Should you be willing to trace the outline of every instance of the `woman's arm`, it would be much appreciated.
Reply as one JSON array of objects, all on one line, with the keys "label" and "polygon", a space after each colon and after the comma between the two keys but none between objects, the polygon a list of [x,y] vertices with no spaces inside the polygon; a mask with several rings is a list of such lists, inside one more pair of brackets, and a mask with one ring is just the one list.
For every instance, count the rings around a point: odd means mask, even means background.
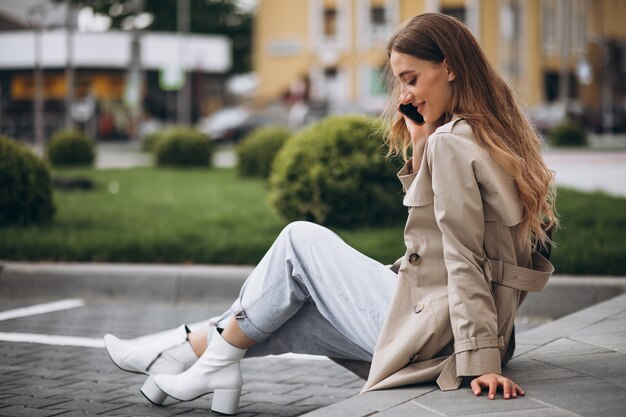
[{"label": "woman's arm", "polygon": [[411,173],[417,172],[419,170],[423,155],[427,139],[440,125],[440,124],[425,123],[421,125],[418,125],[409,118],[404,116],[405,123],[410,135],[412,146],[412,152],[411,163],[409,167]]},{"label": "woman's arm", "polygon": [[496,309],[490,286],[483,269],[485,258],[483,246],[484,238],[484,221],[483,204],[480,189],[480,156],[475,144],[466,138],[450,134],[437,134],[429,139],[426,159],[431,170],[436,221],[442,233],[444,259],[448,275],[448,291],[451,324],[455,341],[456,368],[458,376],[481,376],[472,381],[472,389],[476,395],[480,395],[482,387],[489,387],[489,397],[493,398],[497,387],[502,385],[506,399],[523,392],[512,381],[501,375],[501,363],[500,346],[503,341],[498,334]]}]

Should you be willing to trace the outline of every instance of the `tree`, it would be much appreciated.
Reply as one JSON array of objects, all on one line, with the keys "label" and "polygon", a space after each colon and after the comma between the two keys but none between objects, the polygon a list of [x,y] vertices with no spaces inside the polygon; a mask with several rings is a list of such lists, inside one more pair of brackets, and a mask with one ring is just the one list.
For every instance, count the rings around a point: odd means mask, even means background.
[{"label": "tree", "polygon": [[[217,34],[226,36],[232,41],[233,55],[233,64],[230,73],[242,73],[251,71],[251,44],[253,14],[238,7],[236,0],[190,0],[190,33]],[[122,1],[116,0],[53,0],[57,3],[65,3],[70,2],[77,7],[90,7],[97,13],[105,14],[112,19],[112,28],[121,28],[123,20],[135,13],[135,0]],[[177,9],[176,0],[144,0],[143,11],[152,14],[153,20],[148,29],[152,31],[177,31]]]}]

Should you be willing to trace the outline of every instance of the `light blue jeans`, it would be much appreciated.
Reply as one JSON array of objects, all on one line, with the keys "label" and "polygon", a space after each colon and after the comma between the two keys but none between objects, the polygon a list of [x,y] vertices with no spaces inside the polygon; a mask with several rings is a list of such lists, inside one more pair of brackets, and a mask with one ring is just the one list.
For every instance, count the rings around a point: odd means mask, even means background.
[{"label": "light blue jeans", "polygon": [[239,297],[228,311],[216,320],[221,328],[233,314],[244,334],[258,342],[248,350],[246,357],[261,356],[291,352],[327,356],[337,358],[371,361],[377,339],[380,332],[396,285],[397,275],[386,266],[360,253],[348,245],[338,235],[326,228],[310,222],[294,222],[285,227],[269,250],[243,285]]}]

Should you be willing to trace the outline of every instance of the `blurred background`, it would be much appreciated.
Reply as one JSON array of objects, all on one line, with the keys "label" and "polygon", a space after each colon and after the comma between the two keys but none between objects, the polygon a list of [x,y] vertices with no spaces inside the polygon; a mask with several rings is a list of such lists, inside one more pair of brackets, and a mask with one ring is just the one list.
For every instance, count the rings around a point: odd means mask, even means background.
[{"label": "blurred background", "polygon": [[338,233],[358,250],[385,263],[393,262],[405,249],[399,229],[406,218],[395,174],[401,161],[384,158],[382,130],[375,120],[386,105],[386,42],[396,26],[419,13],[437,11],[461,18],[476,35],[490,61],[509,82],[544,141],[543,155],[559,186],[557,206],[562,222],[552,260],[561,274],[626,275],[626,37],[626,0],[0,0],[0,192],[0,220],[0,259],[34,261],[212,263],[256,264],[288,221],[304,219],[339,228]]},{"label": "blurred background", "polygon": [[0,132],[18,140],[43,145],[55,130],[77,126],[98,141],[135,141],[170,124],[191,124],[218,140],[236,140],[263,124],[282,124],[295,129],[331,114],[355,113],[378,115],[385,105],[385,87],[381,76],[386,59],[385,42],[396,25],[417,14],[433,10],[459,17],[469,26],[482,45],[489,59],[514,87],[539,131],[547,132],[568,118],[598,138],[626,131],[626,0],[1,0],[0,5]]}]

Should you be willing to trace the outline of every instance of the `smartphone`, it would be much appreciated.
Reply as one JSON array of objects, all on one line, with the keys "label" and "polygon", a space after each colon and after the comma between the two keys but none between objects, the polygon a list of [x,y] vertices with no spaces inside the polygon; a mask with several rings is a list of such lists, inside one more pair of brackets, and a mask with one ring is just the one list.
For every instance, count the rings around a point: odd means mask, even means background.
[{"label": "smartphone", "polygon": [[414,122],[419,125],[424,124],[424,119],[423,117],[412,104],[399,104],[398,111],[409,118]]}]

